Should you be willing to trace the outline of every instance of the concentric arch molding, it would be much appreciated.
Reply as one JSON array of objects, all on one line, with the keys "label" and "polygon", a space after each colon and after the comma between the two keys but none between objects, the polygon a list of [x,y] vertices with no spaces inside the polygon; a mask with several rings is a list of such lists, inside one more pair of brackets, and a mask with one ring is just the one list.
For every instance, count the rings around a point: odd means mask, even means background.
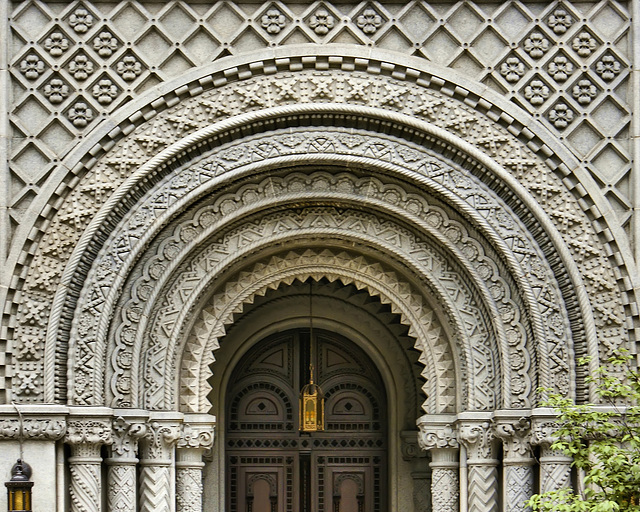
[{"label": "concentric arch molding", "polygon": [[[441,246],[452,250],[474,276],[472,280],[485,289],[484,281],[491,284],[502,299],[498,300],[502,314],[511,320],[504,326],[508,333],[516,326],[513,319],[529,317],[551,319],[557,314],[547,308],[542,316],[537,309],[540,291],[552,289],[551,272],[542,270],[545,264],[543,257],[535,258],[535,244],[530,245],[524,231],[516,234],[512,224],[514,220],[507,216],[509,209],[505,204],[500,208],[503,214],[493,219],[487,208],[486,219],[467,205],[472,214],[474,224],[494,225],[486,230],[492,233],[492,238],[517,239],[511,250],[505,250],[506,258],[515,261],[512,270],[527,291],[529,285],[538,287],[536,293],[525,291],[529,306],[537,311],[525,312],[522,306],[514,305],[511,294],[517,293],[517,285],[505,285],[510,279],[508,275],[499,276],[500,270],[492,270],[488,264],[496,255],[488,257],[485,251],[491,252],[491,243],[476,241],[477,234],[471,235],[461,226],[438,208],[433,201],[427,201],[423,194],[409,194],[398,185],[386,185],[374,178],[361,179],[344,172],[334,174],[319,171],[308,176],[304,173],[291,171],[289,175],[281,179],[270,177],[252,184],[244,184],[217,197],[213,205],[202,209],[182,219],[178,229],[175,225],[167,228],[169,234],[161,236],[162,242],[142,256],[138,255],[134,258],[145,263],[136,271],[125,273],[140,276],[126,286],[126,290],[135,290],[142,286],[155,288],[152,296],[145,293],[143,302],[131,299],[131,294],[127,292],[116,308],[124,320],[113,328],[142,333],[149,330],[132,321],[133,317],[147,318],[155,315],[150,305],[154,303],[157,297],[180,297],[179,301],[170,307],[164,302],[155,307],[165,315],[174,319],[176,311],[185,310],[184,297],[193,292],[193,283],[205,282],[207,275],[195,275],[191,268],[207,268],[210,274],[213,270],[213,262],[192,261],[186,262],[181,254],[188,253],[184,248],[188,239],[192,247],[203,246],[205,238],[202,234],[197,234],[198,218],[206,219],[208,230],[220,229],[220,217],[229,224],[243,218],[248,223],[257,206],[274,208],[275,204],[268,205],[264,200],[277,198],[283,205],[326,200],[333,204],[344,202],[347,206],[353,197],[359,197],[363,205],[384,211],[381,205],[386,204],[387,211],[399,216],[401,212],[407,217],[406,221],[418,225],[423,224],[426,232],[442,231],[438,238]],[[558,356],[555,351],[545,352],[545,342],[551,346],[558,326],[554,325],[553,330],[548,327],[534,327],[533,332],[542,331],[536,337],[541,340],[537,343],[532,341],[529,336],[517,335],[521,343],[527,338],[538,353],[534,359],[540,360],[543,367]],[[448,168],[441,162],[440,176],[448,175],[450,179],[449,188],[455,183],[462,188],[468,188],[468,178],[464,178],[461,172]],[[171,195],[161,186],[155,193],[140,199],[141,203],[158,204],[154,197]],[[116,229],[107,244],[112,247],[113,254],[122,250],[121,244],[116,242],[122,236]],[[160,272],[168,277],[164,288],[156,284],[158,269],[164,269]],[[131,359],[131,353],[123,354],[122,349],[110,348],[108,353]],[[103,280],[95,287],[100,288],[119,287],[113,281]],[[474,195],[476,205],[480,203],[482,186],[478,183]],[[91,306],[83,309],[81,315],[91,316],[90,311],[99,306],[92,300]],[[141,232],[154,232],[155,228],[151,224],[140,226]],[[494,197],[497,203],[487,199],[483,203],[495,209],[500,200]],[[493,301],[492,292],[484,291],[485,300]],[[516,358],[526,366],[527,356],[520,355]],[[555,341],[558,346],[567,345],[570,333],[564,342]],[[515,327],[522,333],[527,332],[529,328]],[[567,368],[568,362],[561,360],[560,367]],[[569,324],[565,317],[564,321],[560,320],[560,326]],[[502,350],[506,362],[509,358],[506,350]],[[557,378],[559,374],[557,366],[552,372]],[[541,375],[547,374],[550,370],[539,370]],[[87,337],[88,329],[81,332],[83,337]],[[373,164],[369,162],[366,169],[373,169]],[[163,334],[159,332],[152,335],[159,338]],[[193,174],[194,164],[187,172]],[[186,276],[176,279],[173,274]],[[85,297],[95,295],[86,291]],[[277,141],[277,136],[272,136],[270,140]],[[177,270],[179,265],[187,270]],[[101,267],[98,259],[95,267]],[[106,310],[103,315],[112,316]],[[541,376],[542,382],[550,382]],[[526,277],[522,266],[527,268]],[[354,196],[349,195],[345,190],[349,190]],[[432,167],[437,166],[434,159]],[[515,364],[514,368],[523,368]],[[558,299],[561,292],[556,292]],[[241,258],[238,252],[235,257]],[[177,346],[171,343],[170,348]],[[502,378],[509,380],[508,375]],[[207,236],[216,239],[214,235]]]},{"label": "concentric arch molding", "polygon": [[[273,93],[267,101],[285,104],[301,103],[285,95],[277,100],[277,81],[294,79],[308,73],[340,75],[350,94],[356,89],[349,82],[369,82],[360,102],[371,118],[400,122],[415,132],[437,128],[442,139],[484,163],[513,189],[520,181],[534,200],[526,202],[553,242],[570,274],[585,321],[589,352],[596,355],[599,342],[613,351],[626,337],[625,317],[634,318],[635,298],[624,295],[633,289],[632,279],[622,262],[629,256],[623,234],[608,222],[604,200],[586,174],[563,146],[512,105],[450,71],[404,57],[397,65],[397,55],[376,51],[354,50],[351,55],[333,56],[330,49],[319,49],[314,56],[294,55],[297,50],[291,48],[256,55],[225,70],[223,60],[208,68],[182,78],[181,85],[168,84],[155,99],[131,103],[120,117],[114,117],[113,129],[104,125],[62,165],[52,181],[66,184],[51,191],[50,201],[34,204],[35,210],[41,212],[41,228],[17,235],[25,240],[24,254],[12,253],[12,262],[29,261],[33,254],[33,266],[45,270],[30,272],[21,265],[16,267],[18,288],[24,288],[19,298],[16,333],[42,338],[47,335],[47,323],[56,330],[67,287],[74,278],[77,265],[103,220],[126,193],[125,186],[105,205],[112,191],[91,187],[91,181],[109,160],[121,163],[113,172],[122,175],[112,183],[121,184],[133,168],[161,147],[171,146],[145,170],[156,169],[163,158],[173,158],[191,142],[186,139],[204,124],[223,127],[226,118],[249,123],[240,111],[263,111],[276,107],[227,101],[223,104],[237,106],[236,111],[226,113],[218,109],[220,96],[231,82],[234,90],[258,77]],[[20,355],[14,358],[16,381],[14,392],[18,401],[39,401],[43,388],[33,385],[29,395],[23,393],[23,382],[43,374],[42,358],[26,360]],[[28,314],[28,310],[46,311],[52,307],[49,320]],[[213,90],[214,103],[209,108],[198,102]],[[47,373],[47,389],[55,388],[54,375]],[[85,196],[90,190],[102,192],[88,202]],[[594,301],[595,319],[591,315],[588,296]],[[66,205],[75,213],[64,221]],[[142,176],[137,175],[128,181],[131,186]],[[312,100],[317,103],[329,100],[320,96]],[[40,238],[44,234],[38,248],[31,242]],[[54,301],[53,294],[60,285],[60,293]],[[105,203],[102,213],[96,217],[97,210]],[[78,247],[70,260],[71,247]],[[60,243],[51,236],[65,238]],[[584,276],[584,289],[579,276]]]},{"label": "concentric arch molding", "polygon": [[[451,168],[431,155],[429,159],[430,173],[423,173],[422,177],[431,181],[430,188],[439,193],[456,198],[458,203],[455,209],[468,211],[474,224],[493,225],[485,230],[491,233],[492,243],[483,242],[487,248],[494,244],[503,247],[506,259],[511,261],[511,269],[525,290],[529,285],[548,289],[552,285],[551,270],[542,270],[545,264],[543,255],[532,240],[527,240],[527,232],[522,225],[515,232],[513,226],[518,224],[517,218],[509,218],[509,207],[501,203],[499,198],[491,196],[482,183],[472,176]],[[332,177],[326,173],[318,173],[314,177],[313,183],[301,184],[301,173],[298,177],[293,173],[281,183],[272,177],[266,178],[265,182],[250,186],[245,184],[241,192],[231,191],[217,199],[215,208],[207,213],[207,217],[224,215],[227,222],[234,222],[234,219],[242,218],[247,212],[240,215],[234,213],[238,203],[247,205],[253,203],[265,206],[262,189],[271,191],[266,197],[282,197],[293,203],[311,201],[313,197],[321,193],[333,203],[338,199],[348,204],[355,197],[374,207],[375,198],[387,203],[387,209],[396,210],[396,216],[400,210],[406,209],[405,215],[414,216],[426,215],[426,212],[433,209],[420,194],[408,194],[396,185],[384,187],[376,181],[366,181],[356,187],[352,182],[355,178],[342,173],[340,179],[336,179],[336,184],[331,184]],[[193,178],[197,173],[196,169],[209,168],[214,156],[192,163],[181,171],[173,174],[154,190],[140,199],[140,205],[151,204],[154,211],[159,210],[160,197],[177,197],[191,188],[186,185],[191,179],[193,186],[201,180]],[[118,259],[117,255],[123,253],[122,237],[130,240],[139,236],[131,231],[130,222],[133,216],[138,216],[143,209],[132,209],[132,214],[126,217],[121,227],[115,229],[104,246],[111,247],[111,257],[107,252],[97,259],[94,265],[95,272],[91,273],[87,283],[95,281],[96,275],[103,274],[102,280],[96,282],[95,288],[118,290],[121,285],[111,280],[105,280],[107,261],[111,265]],[[309,132],[295,134],[300,147],[305,139],[313,140],[321,134],[325,140],[332,137],[341,138],[346,135],[349,143],[353,148],[357,145],[358,139],[362,142],[365,138],[371,143],[380,147],[394,143],[396,159],[401,160],[396,154],[411,154],[411,160],[419,166],[424,164],[424,159],[416,158],[420,151],[404,145],[397,147],[397,141],[370,134],[358,135],[352,132],[346,134],[337,130],[314,133]],[[478,250],[466,245],[471,242],[460,243],[459,253],[477,253],[475,266],[479,265],[477,275],[491,282],[499,283],[500,279],[490,278],[491,272],[486,265],[480,262],[487,257],[482,254],[484,249]],[[159,268],[173,265],[165,257],[163,261],[158,261],[157,253],[148,253],[142,256],[137,252],[127,259],[144,261],[147,268],[144,272],[148,276],[150,267]],[[261,140],[258,136],[240,141],[233,146],[226,145],[221,148],[221,154],[250,154],[243,146],[261,145]],[[180,240],[183,235],[179,234],[168,239],[164,234],[160,252],[170,249],[171,261],[181,260],[176,256],[185,242]],[[455,223],[445,215],[439,222],[443,222],[450,234],[441,235],[442,246],[452,245],[447,240],[447,236],[453,239],[465,239],[469,237],[468,233],[452,235],[456,229]],[[155,233],[158,226],[162,226],[163,222],[149,223],[153,216],[148,214],[146,223],[141,221],[136,230],[140,233]],[[533,344],[542,346],[554,338],[554,333],[557,329],[557,324],[553,329],[545,328],[538,338],[547,341]],[[161,291],[157,294],[162,297],[176,293],[175,290],[182,290],[184,286],[172,281],[165,291]],[[98,308],[99,304],[92,298],[96,295],[89,290],[82,293],[85,298],[92,297],[90,304],[80,315],[85,315],[91,310]],[[557,357],[553,349],[548,353],[542,348],[536,348],[540,352],[536,358],[542,361],[542,367],[547,363],[550,352],[552,360]],[[521,317],[530,315],[550,319],[555,314],[547,309],[544,314],[530,312],[525,315],[522,311],[510,316]],[[127,308],[132,308],[131,317],[134,310],[141,310],[141,304],[128,306],[124,302],[116,310],[122,311],[121,316],[126,317],[130,315]],[[535,293],[525,292],[532,308],[536,308],[540,291]],[[131,353],[125,355],[120,351],[112,348],[107,351],[117,357],[124,356],[128,361],[132,357]],[[271,134],[269,138],[273,144],[279,143],[279,137],[291,137],[290,133],[286,135]],[[451,193],[457,190],[458,195],[461,191],[470,189],[474,191],[471,195],[467,192],[466,204],[461,196]],[[380,164],[371,159],[361,164],[369,169]],[[328,189],[342,190],[342,195],[326,195]],[[516,240],[509,250],[504,243],[504,239]],[[294,195],[283,186],[284,181],[297,191]],[[90,338],[86,325],[81,334],[84,339]],[[100,390],[96,389],[91,391],[90,396],[99,396]],[[560,292],[556,291],[557,300],[550,302],[561,303]],[[106,318],[111,318],[112,314],[108,310],[103,313]],[[440,186],[437,178],[448,177]],[[303,196],[302,191],[306,185],[309,194]],[[492,212],[499,209],[501,214],[494,217]],[[202,240],[193,240],[195,245],[203,244]],[[147,318],[151,313],[145,310],[142,316]],[[560,361],[561,366],[567,367],[568,361]],[[114,268],[113,273],[123,273],[119,268]],[[276,159],[278,164],[287,164],[281,159]],[[210,192],[205,193],[201,191],[195,195],[209,195]],[[268,166],[268,159],[263,159],[262,164]],[[345,188],[354,195],[351,200]],[[478,206],[484,204],[484,213],[479,214],[483,209]],[[145,297],[145,303],[150,304],[149,297]],[[367,152],[366,148],[360,148],[360,152]],[[532,257],[534,253],[538,253],[538,259]],[[433,210],[430,222],[435,218]],[[474,277],[475,281],[483,281],[478,277]],[[541,376],[542,382],[550,382]],[[336,146],[339,141],[331,139]],[[188,229],[193,230],[193,225],[189,224]],[[389,171],[389,162],[384,170]],[[523,271],[522,266],[527,267],[527,272]],[[181,191],[176,190],[177,182]],[[470,186],[470,181],[475,181],[474,185]],[[179,291],[179,296],[187,292]],[[425,217],[424,222],[428,223],[429,219]],[[502,292],[503,297],[510,294]],[[170,275],[173,271],[164,271]],[[96,379],[84,379],[93,382]],[[549,372],[542,370],[542,375]],[[195,281],[199,281],[203,278],[199,277]],[[510,307],[505,303],[502,307]],[[519,328],[523,333],[527,330]],[[568,320],[563,321],[568,326]],[[80,316],[81,322],[86,323]],[[519,355],[518,360],[524,359]],[[533,328],[534,332],[540,328]],[[417,219],[410,221],[416,223]],[[123,328],[129,329],[130,325]],[[354,150],[352,157],[356,155]],[[568,343],[564,341],[560,345]],[[308,154],[305,158],[309,160]],[[235,202],[236,206],[231,205]]]}]

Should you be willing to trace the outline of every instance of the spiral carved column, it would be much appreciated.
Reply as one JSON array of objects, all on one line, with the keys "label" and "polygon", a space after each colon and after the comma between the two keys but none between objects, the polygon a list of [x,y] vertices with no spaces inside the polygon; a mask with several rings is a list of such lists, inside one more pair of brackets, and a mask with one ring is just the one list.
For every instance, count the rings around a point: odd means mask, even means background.
[{"label": "spiral carved column", "polygon": [[185,420],[180,438],[177,443],[176,456],[176,506],[177,512],[200,512],[202,508],[202,469],[204,465],[202,458],[204,451],[212,447],[214,439],[214,432],[215,418],[207,415],[188,415]]},{"label": "spiral carved column", "polygon": [[534,494],[534,477],[533,466],[535,461],[532,455],[530,443],[530,432],[531,422],[529,418],[523,417],[517,419],[497,418],[494,422],[494,431],[496,436],[503,441],[503,508],[505,512],[525,512],[526,508],[523,503]]},{"label": "spiral carved column", "polygon": [[571,480],[571,467],[572,459],[559,450],[553,450],[551,446],[555,440],[555,432],[557,428],[557,424],[551,419],[539,418],[534,422],[532,440],[532,444],[540,445],[540,487],[539,492],[542,493],[572,487]]},{"label": "spiral carved column", "polygon": [[449,424],[445,424],[448,418],[437,418],[425,416],[418,420],[420,430],[418,441],[421,448],[431,453],[431,460],[430,467],[432,472],[431,477],[432,510],[440,512],[459,512],[460,489],[459,470],[459,446],[456,433]]},{"label": "spiral carved column", "polygon": [[463,421],[459,427],[459,438],[467,451],[468,481],[468,512],[497,512],[499,503],[498,488],[498,476],[497,443],[489,421]]},{"label": "spiral carved column", "polygon": [[99,512],[101,508],[101,466],[102,462],[101,451],[102,444],[111,444],[111,419],[90,417],[69,420],[67,424],[67,433],[64,441],[71,446],[71,456],[69,460],[70,480],[70,496],[71,512]]},{"label": "spiral carved column", "polygon": [[137,500],[137,475],[136,466],[138,462],[137,453],[138,440],[146,434],[146,426],[144,422],[144,417],[133,417],[126,411],[122,411],[122,415],[118,416],[113,423],[113,443],[110,448],[110,457],[105,461],[108,466],[108,483],[107,504],[109,512],[135,512]]},{"label": "spiral carved column", "polygon": [[141,440],[141,465],[139,499],[141,512],[175,512],[174,452],[174,447],[180,435],[180,422],[182,415],[178,418],[167,413],[157,413],[158,418],[151,417],[147,427],[146,435]]}]

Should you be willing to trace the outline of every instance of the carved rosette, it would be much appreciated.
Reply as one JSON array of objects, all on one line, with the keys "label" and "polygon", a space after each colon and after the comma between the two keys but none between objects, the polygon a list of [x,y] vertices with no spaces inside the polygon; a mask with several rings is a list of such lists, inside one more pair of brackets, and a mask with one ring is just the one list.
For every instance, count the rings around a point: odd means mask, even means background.
[{"label": "carved rosette", "polygon": [[460,495],[459,466],[459,445],[456,431],[449,424],[437,423],[428,423],[424,418],[418,421],[420,431],[418,435],[418,443],[421,448],[430,452],[431,456],[430,466],[432,471],[431,482],[431,489],[433,509],[444,512],[458,512]]},{"label": "carved rosette", "polygon": [[498,488],[497,481],[498,473],[497,469],[498,461],[496,457],[497,443],[489,421],[463,422],[459,427],[459,437],[461,442],[467,450],[468,480],[468,512],[492,512],[498,510]]},{"label": "carved rosette", "polygon": [[516,419],[494,419],[494,434],[503,441],[503,481],[505,512],[524,512],[526,508],[523,503],[532,496],[534,489],[534,480],[533,465],[535,461],[532,455],[530,443],[531,425],[531,419],[524,417]]},{"label": "carved rosette", "polygon": [[540,446],[541,450],[540,459],[540,492],[542,493],[571,487],[571,467],[572,459],[559,450],[555,450],[551,449],[552,443],[556,440],[555,433],[558,427],[557,423],[550,419],[538,419],[533,425],[531,438],[532,444]]},{"label": "carved rosette", "polygon": [[113,443],[110,450],[110,458],[105,461],[108,465],[108,509],[120,512],[130,511],[134,512],[137,500],[136,486],[137,482],[136,473],[136,466],[138,459],[136,455],[138,440],[146,434],[146,425],[140,421],[131,421],[119,416],[113,421]]},{"label": "carved rosette", "polygon": [[75,419],[68,421],[65,442],[71,446],[71,456],[69,460],[71,481],[70,486],[70,492],[71,512],[97,512],[101,510],[101,468],[102,458],[100,452],[102,445],[112,443],[111,419],[95,418],[88,418],[86,419]]},{"label": "carved rosette", "polygon": [[202,469],[204,465],[202,458],[203,452],[213,446],[214,438],[214,426],[213,422],[199,424],[195,423],[185,423],[182,427],[182,432],[177,444],[176,459],[176,500],[177,512],[198,512],[202,510]]},{"label": "carved rosette", "polygon": [[174,447],[180,436],[180,427],[178,421],[151,421],[147,426],[147,431],[141,442],[141,456],[140,493],[140,512],[172,512],[172,503],[174,495],[174,483],[172,476]]}]

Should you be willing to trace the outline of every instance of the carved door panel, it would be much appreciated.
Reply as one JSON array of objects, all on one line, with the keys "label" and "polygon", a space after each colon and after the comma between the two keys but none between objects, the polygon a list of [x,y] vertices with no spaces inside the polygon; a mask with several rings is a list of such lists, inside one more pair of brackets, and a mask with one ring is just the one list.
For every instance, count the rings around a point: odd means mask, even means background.
[{"label": "carved door panel", "polygon": [[317,381],[325,392],[325,431],[309,433],[300,432],[298,424],[298,398],[301,387],[308,381],[309,333],[303,330],[294,330],[272,336],[260,342],[249,351],[234,371],[229,386],[227,409],[227,511],[232,512],[386,512],[385,469],[386,458],[385,413],[385,395],[379,374],[365,353],[346,338],[320,330],[314,331],[316,352]]}]

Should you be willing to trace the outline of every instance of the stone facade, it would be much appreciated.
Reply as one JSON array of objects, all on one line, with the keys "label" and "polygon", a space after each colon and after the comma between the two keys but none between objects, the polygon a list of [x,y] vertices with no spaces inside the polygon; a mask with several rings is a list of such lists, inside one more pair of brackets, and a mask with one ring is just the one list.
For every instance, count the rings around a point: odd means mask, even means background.
[{"label": "stone facade", "polygon": [[318,282],[318,324],[358,342],[379,366],[394,408],[389,416],[389,510],[517,511],[530,493],[570,485],[570,460],[552,451],[553,413],[539,406],[538,386],[550,388],[584,402],[593,398],[578,358],[591,355],[591,369],[623,347],[638,354],[639,229],[640,75],[633,65],[640,60],[640,1],[538,2],[219,2],[30,2],[1,2],[1,137],[0,237],[2,322],[0,326],[0,461],[6,478],[21,449],[28,462],[42,458],[33,475],[35,508],[63,511],[130,510],[169,511],[224,510],[224,428],[215,421],[224,411],[227,376],[252,341],[274,329],[302,326],[306,313],[294,299],[301,282]]}]

